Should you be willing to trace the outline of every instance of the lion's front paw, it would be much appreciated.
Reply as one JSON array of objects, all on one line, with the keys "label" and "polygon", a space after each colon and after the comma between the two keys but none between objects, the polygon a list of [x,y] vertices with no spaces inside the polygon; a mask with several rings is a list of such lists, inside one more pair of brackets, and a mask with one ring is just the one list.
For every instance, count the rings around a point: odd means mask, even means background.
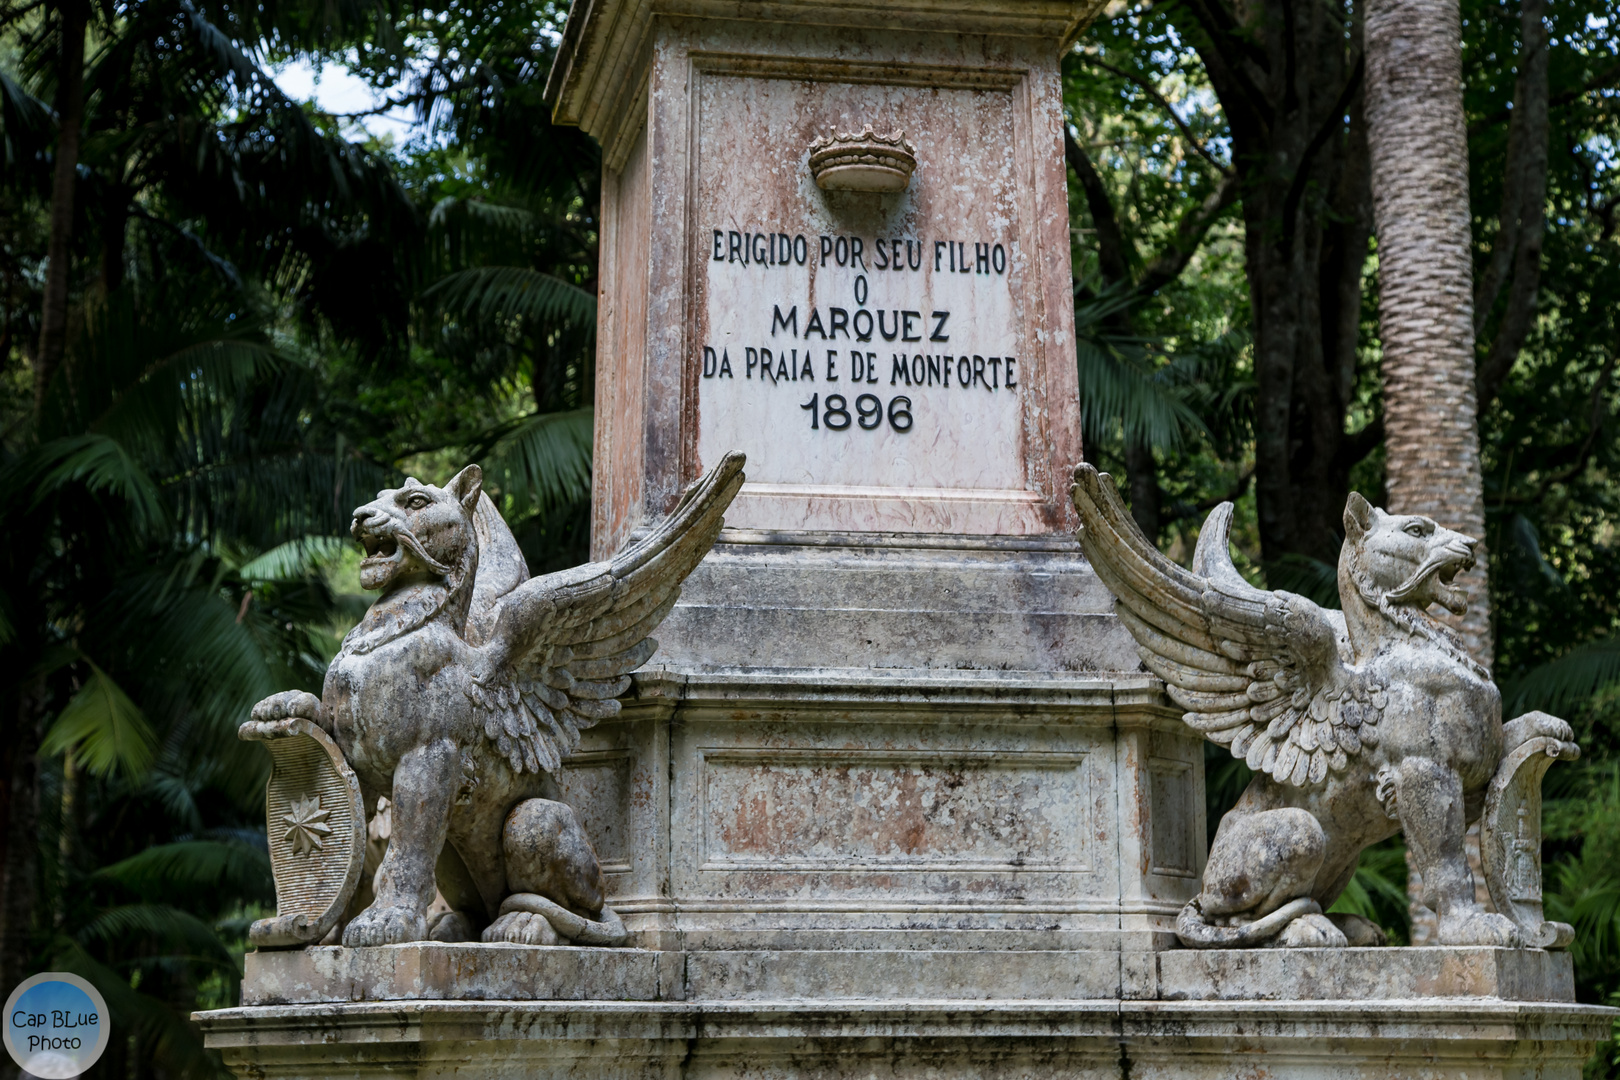
[{"label": "lion's front paw", "polygon": [[555,930],[543,915],[517,911],[503,915],[483,931],[482,940],[487,943],[505,942],[518,944],[541,946],[558,944],[559,938]]},{"label": "lion's front paw", "polygon": [[1481,910],[1470,910],[1444,916],[1439,920],[1438,933],[1439,943],[1443,945],[1464,945],[1510,947],[1519,945],[1519,936],[1515,924],[1505,916]]},{"label": "lion's front paw", "polygon": [[343,945],[352,948],[388,945],[421,941],[427,937],[426,921],[423,915],[407,907],[379,907],[374,905],[364,911],[348,924],[343,935]]},{"label": "lion's front paw", "polygon": [[295,717],[318,721],[321,715],[321,700],[313,694],[298,689],[273,694],[257,703],[251,711],[251,719],[262,723]]},{"label": "lion's front paw", "polygon": [[1533,711],[1524,714],[1503,725],[1504,751],[1511,751],[1534,737],[1548,737],[1563,743],[1574,743],[1574,733],[1570,724],[1565,720],[1541,711]]}]

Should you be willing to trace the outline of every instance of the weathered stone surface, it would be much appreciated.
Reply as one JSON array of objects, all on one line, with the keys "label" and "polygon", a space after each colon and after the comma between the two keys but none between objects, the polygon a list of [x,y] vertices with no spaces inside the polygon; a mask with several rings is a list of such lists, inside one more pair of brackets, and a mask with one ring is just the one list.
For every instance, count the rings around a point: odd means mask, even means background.
[{"label": "weathered stone surface", "polygon": [[[605,145],[593,545],[599,556],[668,507],[682,485],[729,445],[749,453],[752,479],[734,506],[732,525],[764,530],[865,530],[976,535],[1054,535],[1073,522],[1062,486],[1079,451],[1066,185],[1061,149],[1060,49],[1100,6],[1093,0],[1054,3],[836,6],[790,1],[746,12],[702,3],[651,8],[634,2],[597,4],[569,24],[550,87],[559,120],[578,123]],[[809,168],[813,141],[867,125],[903,135],[915,151],[916,168],[903,192],[822,191]]]},{"label": "weathered stone surface", "polygon": [[[665,669],[642,672],[621,716],[594,727],[559,777],[559,787],[597,843],[608,878],[610,903],[649,946],[663,933],[726,935],[727,948],[787,947],[800,932],[821,943],[851,931],[995,933],[1000,947],[1042,949],[1052,933],[1102,935],[1107,949],[1133,934],[1143,950],[1171,929],[1175,913],[1195,891],[1204,829],[1198,745],[1158,703],[1149,677],[959,671],[830,669],[681,672]],[[868,948],[889,947],[867,933]],[[941,947],[975,948],[964,939]]]},{"label": "weathered stone surface", "polygon": [[1074,538],[1004,538],[993,542],[902,535],[820,538],[727,530],[711,555],[693,572],[660,632],[659,662],[672,668],[909,669],[1000,671],[1009,683],[1021,678],[1015,672],[1133,672],[1140,668],[1133,641],[1112,613],[1113,598],[1085,561]]},{"label": "weathered stone surface", "polygon": [[684,995],[680,953],[570,946],[536,947],[504,943],[490,944],[420,942],[410,944],[356,949],[332,946],[295,950],[263,951],[247,954],[243,992],[243,1006],[380,1001],[551,1000],[600,1000],[645,1001],[678,1000]]},{"label": "weathered stone surface", "polygon": [[853,940],[831,936],[809,949],[802,938],[786,938],[789,948],[740,947],[711,935],[682,936],[683,950],[606,949],[427,943],[360,949],[326,947],[249,954],[243,1004],[260,1005],[379,1001],[590,1000],[726,1002],[807,1000],[832,1001],[988,1000],[1351,1001],[1439,998],[1496,999],[1523,1002],[1573,1002],[1572,964],[1567,953],[1491,948],[1184,950],[1133,952],[1099,936],[1083,942],[1052,940],[1048,949],[1018,948],[1028,940],[1008,935],[999,946],[965,948],[965,937],[931,941],[893,931],[864,931]]},{"label": "weathered stone surface", "polygon": [[1337,949],[1173,950],[1157,955],[1158,996],[1166,1000],[1248,1000],[1259,1001],[1404,999],[1445,997],[1490,998],[1526,1002],[1574,1002],[1573,962],[1568,954],[1540,950],[1479,947],[1431,947],[1397,949]]},{"label": "weathered stone surface", "polygon": [[933,1001],[914,998],[905,1002],[420,1002],[287,1006],[219,1011],[199,1016],[207,1041],[237,1073],[288,1077],[383,1076],[749,1078],[846,1077],[936,1078],[941,1076],[1225,1080],[1234,1077],[1303,1077],[1318,1080],[1575,1080],[1595,1041],[1608,1036],[1611,1010],[1578,1005],[1436,999],[1371,1001],[1324,1006],[1323,1002]]},{"label": "weathered stone surface", "polygon": [[[355,511],[351,531],[368,553],[361,565],[361,584],[383,593],[345,640],[328,669],[321,698],[295,691],[261,700],[240,733],[244,739],[282,739],[299,726],[320,725],[352,767],[365,807],[390,799],[391,837],[375,880],[375,898],[341,929],[349,946],[380,946],[427,939],[427,910],[439,891],[455,911],[430,927],[440,940],[481,930],[487,940],[534,944],[581,936],[560,926],[601,912],[602,873],[570,810],[545,800],[555,789],[552,776],[585,727],[616,714],[631,672],[657,648],[649,636],[673,604],[683,579],[708,550],[743,479],[741,455],[728,455],[692,489],[673,515],[614,559],[531,580],[514,539],[483,490],[480,468],[469,465],[443,488],[410,480]],[[361,822],[352,820],[347,889],[351,893],[359,874]],[[280,898],[288,874],[314,874],[295,859],[273,858]],[[588,930],[600,945],[623,937],[615,917]],[[548,899],[526,890],[555,892],[561,918],[551,921]],[[294,829],[272,843],[304,843],[307,830]],[[331,906],[328,925],[347,898]]]},{"label": "weathered stone surface", "polygon": [[[1118,600],[1121,617],[1137,639],[1144,665],[1162,677],[1190,728],[1245,759],[1257,775],[1216,831],[1201,889],[1178,918],[1177,934],[1189,947],[1210,948],[1274,944],[1292,947],[1347,946],[1347,934],[1369,941],[1382,936],[1363,920],[1322,915],[1347,887],[1363,849],[1402,831],[1423,879],[1426,902],[1439,913],[1438,942],[1455,945],[1568,944],[1570,929],[1541,919],[1539,862],[1527,852],[1518,860],[1515,919],[1479,905],[1464,848],[1469,816],[1478,814],[1490,788],[1498,805],[1509,780],[1492,783],[1500,762],[1511,776],[1534,755],[1540,763],[1512,784],[1514,806],[1538,813],[1534,825],[1489,814],[1481,824],[1482,848],[1501,849],[1491,831],[1507,823],[1520,845],[1539,844],[1539,798],[1527,795],[1551,758],[1578,756],[1569,724],[1538,712],[1502,724],[1500,694],[1485,669],[1427,612],[1435,604],[1460,614],[1468,597],[1453,579],[1473,565],[1475,541],[1418,516],[1385,514],[1354,493],[1348,499],[1338,576],[1343,612],[1328,612],[1300,595],[1256,589],[1237,573],[1228,549],[1232,504],[1216,507],[1202,529],[1190,572],[1167,560],[1136,527],[1110,477],[1083,463],[1075,469],[1074,501],[1082,517],[1081,543]],[[1508,895],[1497,868],[1491,894]]]}]

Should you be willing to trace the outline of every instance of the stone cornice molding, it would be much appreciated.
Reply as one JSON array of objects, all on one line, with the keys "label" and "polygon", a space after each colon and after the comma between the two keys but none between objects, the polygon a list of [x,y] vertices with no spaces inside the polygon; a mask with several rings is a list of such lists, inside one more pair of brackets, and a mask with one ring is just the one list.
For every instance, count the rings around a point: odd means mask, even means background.
[{"label": "stone cornice molding", "polygon": [[684,17],[874,30],[1000,36],[1045,39],[1060,51],[1074,42],[1102,9],[1102,0],[900,0],[882,4],[811,0],[773,0],[763,3],[742,3],[737,0],[575,0],[544,94],[556,124],[578,126],[607,146],[619,127],[643,107],[654,17]]}]

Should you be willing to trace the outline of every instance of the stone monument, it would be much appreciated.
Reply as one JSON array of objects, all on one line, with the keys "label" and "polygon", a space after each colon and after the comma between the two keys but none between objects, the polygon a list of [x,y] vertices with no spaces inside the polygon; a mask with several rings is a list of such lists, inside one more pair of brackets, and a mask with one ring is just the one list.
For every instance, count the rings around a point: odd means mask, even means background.
[{"label": "stone monument", "polygon": [[[1525,947],[1188,949],[1177,940],[1178,919],[1207,884],[1201,739],[1141,661],[1127,619],[1079,544],[1070,475],[1080,453],[1058,59],[1100,7],[1098,0],[898,0],[894,3],[577,0],[547,89],[557,121],[583,126],[604,148],[593,558],[606,561],[660,533],[688,487],[741,450],[749,465],[716,540],[658,629],[659,652],[540,769],[550,782],[507,796],[545,805],[547,827],[588,841],[592,860],[567,860],[573,841],[531,861],[552,880],[542,929],[497,930],[507,888],[444,889],[460,876],[408,840],[414,873],[376,878],[406,904],[362,895],[332,917],[350,862],[334,855],[318,889],[289,901],[248,959],[241,1008],[198,1015],[209,1042],[239,1075],[938,1076],[1220,1077],[1264,1072],[1343,1077],[1575,1076],[1611,1014],[1573,1003],[1568,955]],[[1535,794],[1518,781],[1485,794],[1487,814],[1526,825],[1494,858],[1518,925],[1541,919],[1524,867],[1534,862]],[[601,903],[625,936],[562,933],[591,915],[588,874],[553,869],[599,870]],[[304,725],[323,715],[302,698],[252,723]],[[317,738],[299,760],[334,762]],[[375,903],[408,915],[364,916]]]}]

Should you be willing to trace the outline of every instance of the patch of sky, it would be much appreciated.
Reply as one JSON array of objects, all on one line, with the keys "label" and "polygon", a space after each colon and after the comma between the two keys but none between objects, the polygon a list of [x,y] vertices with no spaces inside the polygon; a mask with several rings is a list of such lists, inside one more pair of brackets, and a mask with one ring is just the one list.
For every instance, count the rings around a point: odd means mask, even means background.
[{"label": "patch of sky", "polygon": [[274,78],[281,91],[295,101],[312,103],[316,109],[345,121],[345,126],[359,129],[355,134],[402,143],[428,136],[432,125],[421,122],[414,105],[390,105],[410,92],[413,76],[406,74],[393,86],[380,90],[344,66],[329,62],[317,65],[306,58],[298,58],[273,67]]},{"label": "patch of sky", "polygon": [[1613,139],[1605,135],[1595,134],[1584,140],[1583,147],[1591,159],[1597,172],[1604,172],[1612,170],[1620,164],[1620,154]]}]

